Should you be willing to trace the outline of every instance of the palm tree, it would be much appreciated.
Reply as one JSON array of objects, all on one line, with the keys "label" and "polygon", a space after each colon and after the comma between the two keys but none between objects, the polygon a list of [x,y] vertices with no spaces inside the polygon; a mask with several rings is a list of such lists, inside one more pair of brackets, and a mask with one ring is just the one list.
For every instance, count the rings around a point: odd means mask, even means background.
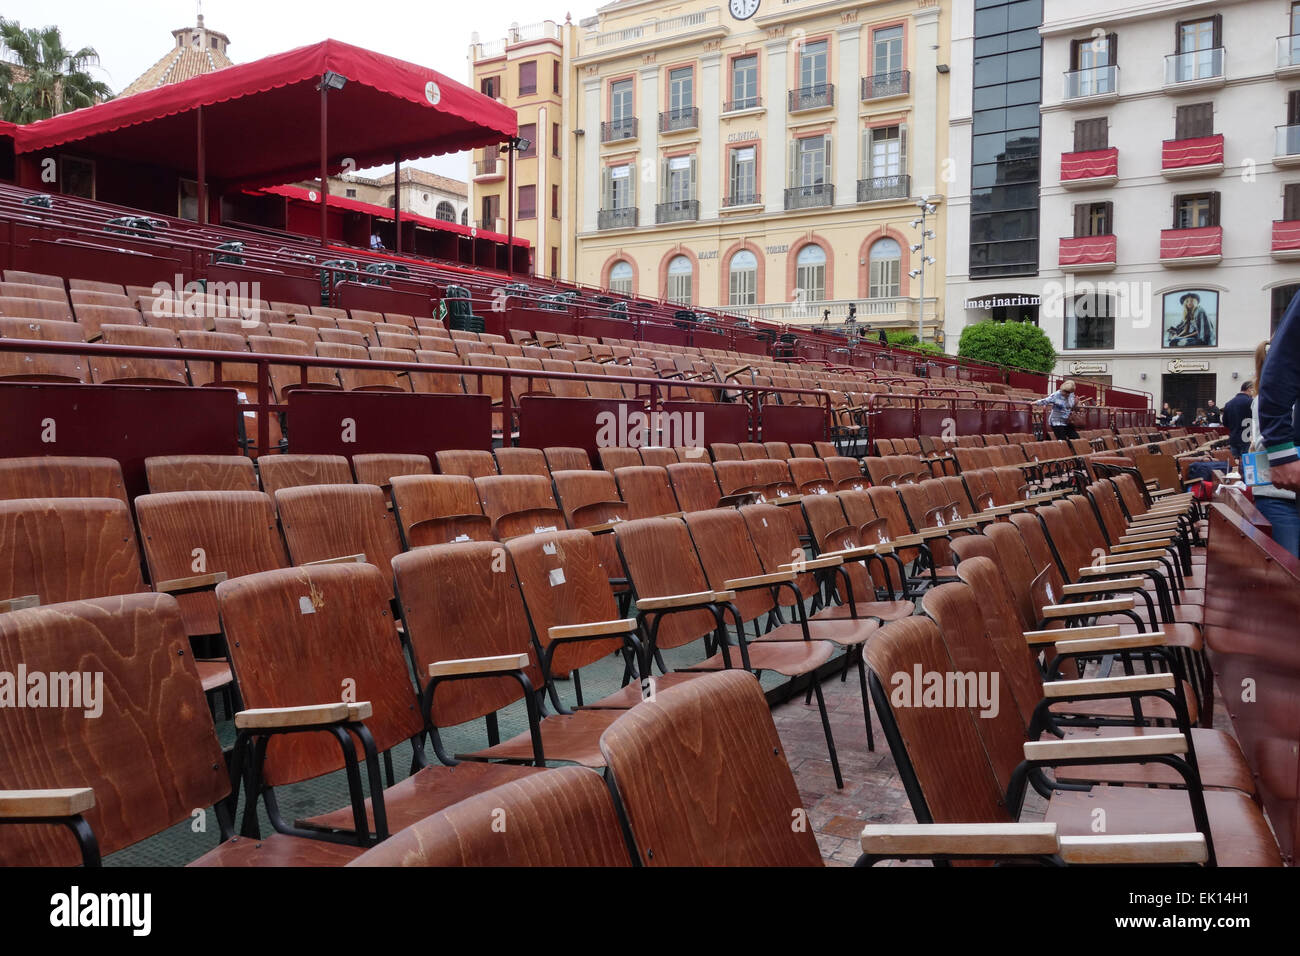
[{"label": "palm tree", "polygon": [[23,29],[16,21],[0,19],[0,117],[11,122],[28,123],[94,104],[112,96],[110,88],[90,75],[86,69],[99,64],[97,52],[89,46],[72,52],[64,46],[59,28],[55,26]]}]

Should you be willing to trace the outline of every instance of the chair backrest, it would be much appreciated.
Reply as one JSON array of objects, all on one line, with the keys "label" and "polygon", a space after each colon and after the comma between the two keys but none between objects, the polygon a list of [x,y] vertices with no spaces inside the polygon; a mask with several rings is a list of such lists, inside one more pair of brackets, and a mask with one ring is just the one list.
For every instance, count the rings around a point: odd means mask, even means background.
[{"label": "chair backrest", "polygon": [[667,469],[657,466],[631,466],[616,469],[613,473],[618,485],[621,497],[628,505],[629,517],[633,519],[649,518],[676,513],[680,508],[669,481]]},{"label": "chair backrest", "polygon": [[[0,380],[86,382],[90,380],[90,370],[88,360],[83,355],[57,355],[34,352],[0,352]],[[79,342],[84,340],[84,328],[75,322],[0,315],[0,338],[66,342]]]},{"label": "chair backrest", "polygon": [[78,498],[116,498],[124,502],[128,500],[119,463],[115,459],[82,457],[45,456],[21,458],[0,458],[0,500],[27,498],[71,497]]},{"label": "chair backrest", "polygon": [[793,825],[805,815],[789,764],[758,681],[746,672],[728,671],[696,678],[657,693],[654,706],[640,706],[627,711],[604,732],[600,742],[641,863],[656,866],[819,866],[822,861],[812,827]]},{"label": "chair backrest", "polygon": [[376,566],[386,582],[391,582],[391,561],[402,549],[396,522],[389,513],[383,491],[378,486],[370,484],[343,484],[302,486],[278,490],[274,496],[291,562],[300,565],[360,555],[362,562]]},{"label": "chair backrest", "polygon": [[269,496],[283,488],[310,485],[351,483],[353,479],[351,469],[345,457],[328,455],[283,454],[260,456],[258,463],[262,488]]},{"label": "chair backrest", "polygon": [[[169,595],[144,593],[75,602],[0,614],[0,672],[82,674],[81,690],[91,681],[93,701],[83,696],[80,707],[6,707],[0,726],[0,778],[7,789],[91,788],[96,804],[84,814],[105,856],[191,818],[195,809],[215,805],[230,793],[229,777],[178,606]],[[67,828],[57,825],[6,826],[0,840],[0,865],[75,865],[82,857]],[[102,679],[84,672],[88,665],[102,673]]]},{"label": "chair backrest", "polygon": [[[707,577],[700,565],[687,527],[680,518],[649,518],[625,522],[614,527],[617,545],[638,599],[696,593],[711,590]],[[687,644],[715,630],[716,622],[712,613],[706,610],[693,610],[666,615],[660,620],[657,641],[659,647],[672,648]]]},{"label": "chair backrest", "polygon": [[[142,495],[135,500],[137,520],[153,585],[222,571],[231,577],[287,567],[289,561],[277,525],[271,496],[254,491],[180,492]],[[205,635],[220,633],[215,596],[211,591],[178,596],[188,634]]]},{"label": "chair backrest", "polygon": [[599,455],[602,469],[614,474],[619,468],[640,466],[642,463],[639,451],[635,448],[609,446],[599,448]]},{"label": "chair backrest", "polygon": [[443,450],[434,453],[439,473],[445,475],[460,475],[476,478],[499,474],[497,464],[491,452],[482,450]]},{"label": "chair backrest", "polygon": [[578,470],[558,470],[551,473],[558,501],[570,526],[576,528],[590,527],[617,520],[625,520],[628,514],[628,506],[619,499],[617,485],[613,476],[605,471]]},{"label": "chair backrest", "polygon": [[713,465],[707,462],[680,462],[668,465],[666,471],[680,509],[686,512],[703,511],[717,507],[721,493],[716,477]]},{"label": "chair backrest", "polygon": [[[631,866],[628,851],[608,787],[600,775],[587,768],[570,766],[521,777],[470,797],[404,829],[351,862],[349,866],[505,867],[618,867]],[[509,821],[502,829],[490,825],[494,819]]]},{"label": "chair backrest", "polygon": [[[688,513],[685,519],[700,563],[713,590],[722,591],[727,580],[763,575],[764,570],[750,538],[744,517],[735,509],[729,508]],[[733,601],[745,621],[753,620],[776,607],[773,595],[769,589],[754,589],[737,592]]]},{"label": "chair backrest", "polygon": [[150,493],[160,493],[178,491],[258,491],[258,479],[252,460],[242,455],[177,455],[148,457],[145,461],[146,475]]},{"label": "chair backrest", "polygon": [[550,473],[544,453],[541,449],[518,447],[502,447],[496,449],[495,455],[500,475],[534,475],[549,479]]},{"label": "chair backrest", "polygon": [[549,447],[543,450],[550,471],[591,469],[590,457],[585,449],[574,447]]},{"label": "chair backrest", "polygon": [[[544,688],[544,681],[532,650],[531,630],[509,550],[494,542],[469,542],[418,548],[395,557],[393,564],[398,599],[420,686],[427,685],[430,663],[513,654],[527,654],[530,662],[525,671],[535,691]],[[508,676],[448,681],[437,688],[431,707],[435,725],[448,727],[488,715],[522,698],[523,687]]]},{"label": "chair backrest", "polygon": [[743,457],[740,449],[738,445],[729,443],[714,443],[709,446],[709,450],[715,462],[722,461],[740,461]]},{"label": "chair backrest", "polygon": [[493,522],[494,535],[502,539],[519,534],[533,533],[544,529],[555,530],[564,528],[564,518],[555,500],[550,478],[536,475],[490,475],[474,479],[484,514]]},{"label": "chair backrest", "polygon": [[724,460],[714,461],[714,468],[719,487],[725,496],[747,491],[761,490],[761,483],[756,462],[752,460]]},{"label": "chair backrest", "polygon": [[680,459],[676,449],[659,446],[647,446],[639,449],[641,458],[643,464],[649,466],[667,467],[669,465],[679,463]]},{"label": "chair backrest", "polygon": [[[373,713],[363,721],[381,752],[421,733],[423,723],[390,608],[390,576],[369,565],[347,564],[270,571],[229,580],[218,585],[216,594],[236,679],[245,708],[306,706],[348,699],[370,702]],[[327,734],[292,734],[274,737],[268,748],[264,782],[273,786],[315,777],[344,766],[337,741]],[[355,692],[355,697],[344,698],[345,689]]]},{"label": "chair backrest", "polygon": [[127,504],[115,498],[41,498],[0,501],[0,601],[33,597],[41,605],[144,591],[134,528]]},{"label": "chair backrest", "polygon": [[394,515],[405,546],[411,548],[434,544],[444,544],[459,540],[492,540],[490,521],[484,516],[473,478],[461,475],[393,476],[391,487]]},{"label": "chair backrest", "polygon": [[433,475],[432,465],[428,456],[416,454],[375,453],[353,455],[352,464],[356,477],[357,483],[375,485],[384,488],[390,487],[392,478],[396,476],[415,475]]}]

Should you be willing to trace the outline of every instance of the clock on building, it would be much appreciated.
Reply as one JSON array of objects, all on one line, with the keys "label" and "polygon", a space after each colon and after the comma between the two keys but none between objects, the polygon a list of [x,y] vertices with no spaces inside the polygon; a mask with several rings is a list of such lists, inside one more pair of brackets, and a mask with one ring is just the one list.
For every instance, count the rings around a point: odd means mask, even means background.
[{"label": "clock on building", "polygon": [[757,11],[760,4],[760,0],[729,0],[729,8],[733,17],[738,20],[746,20],[753,16]]}]

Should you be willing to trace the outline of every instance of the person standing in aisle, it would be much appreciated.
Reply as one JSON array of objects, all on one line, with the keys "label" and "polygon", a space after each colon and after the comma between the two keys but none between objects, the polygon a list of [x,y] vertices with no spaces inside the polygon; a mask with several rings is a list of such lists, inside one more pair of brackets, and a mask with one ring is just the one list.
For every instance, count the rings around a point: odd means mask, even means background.
[{"label": "person standing in aisle", "polygon": [[1050,405],[1051,409],[1049,413],[1048,423],[1058,440],[1071,440],[1079,437],[1069,418],[1076,407],[1075,384],[1072,380],[1065,380],[1057,391],[1042,399],[1030,401],[1033,406]]}]

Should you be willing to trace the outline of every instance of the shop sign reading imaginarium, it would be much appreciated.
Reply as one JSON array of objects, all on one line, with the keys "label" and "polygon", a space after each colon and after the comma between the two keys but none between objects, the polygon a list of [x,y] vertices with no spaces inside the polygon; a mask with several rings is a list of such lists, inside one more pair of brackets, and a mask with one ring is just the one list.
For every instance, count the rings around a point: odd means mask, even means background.
[{"label": "shop sign reading imaginarium", "polygon": [[1041,300],[1039,295],[1012,294],[1003,296],[991,295],[976,297],[965,300],[964,307],[968,309],[987,309],[1004,307],[1039,306]]}]

